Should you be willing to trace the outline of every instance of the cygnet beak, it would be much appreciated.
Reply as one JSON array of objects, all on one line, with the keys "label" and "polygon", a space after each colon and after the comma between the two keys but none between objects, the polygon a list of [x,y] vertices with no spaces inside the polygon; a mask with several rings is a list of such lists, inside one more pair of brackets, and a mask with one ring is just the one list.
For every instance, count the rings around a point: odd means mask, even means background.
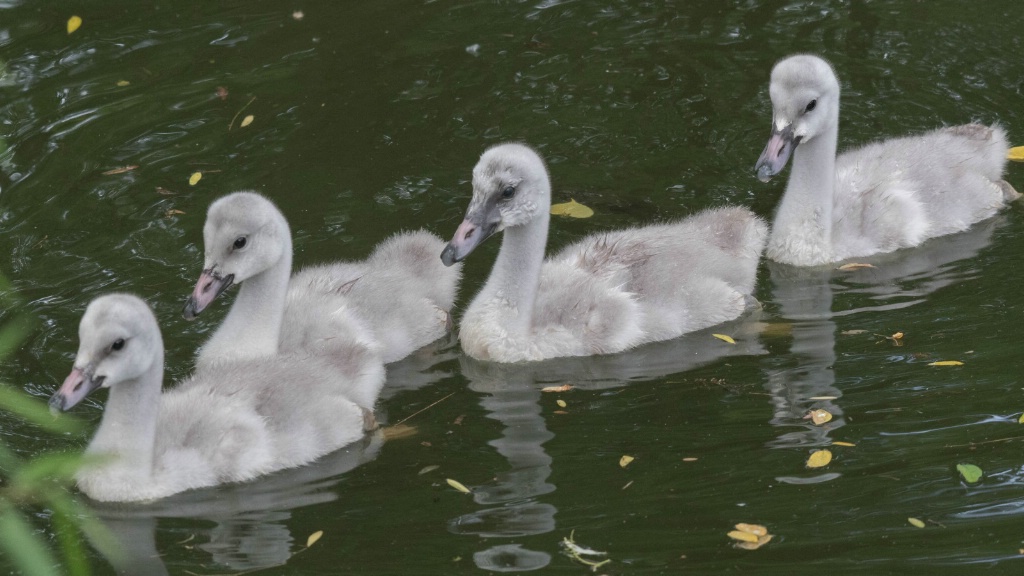
[{"label": "cygnet beak", "polygon": [[774,176],[781,172],[790,158],[794,149],[799,143],[799,138],[794,138],[793,124],[790,124],[780,131],[773,123],[773,129],[768,142],[764,150],[761,154],[755,166],[758,179],[766,183]]},{"label": "cygnet beak", "polygon": [[481,224],[474,221],[478,219],[468,215],[457,229],[453,238],[443,250],[440,257],[444,266],[451,266],[456,263],[460,262],[480,244],[497,231],[499,222]]},{"label": "cygnet beak", "polygon": [[193,320],[200,313],[208,307],[210,303],[233,283],[233,274],[222,276],[211,267],[203,271],[192,294],[187,300],[182,312],[183,317],[187,320]]},{"label": "cygnet beak", "polygon": [[95,378],[90,367],[82,368],[74,367],[70,374],[65,379],[58,391],[53,394],[48,402],[51,413],[56,414],[61,411],[66,411],[76,405],[90,393],[102,384],[104,377]]}]

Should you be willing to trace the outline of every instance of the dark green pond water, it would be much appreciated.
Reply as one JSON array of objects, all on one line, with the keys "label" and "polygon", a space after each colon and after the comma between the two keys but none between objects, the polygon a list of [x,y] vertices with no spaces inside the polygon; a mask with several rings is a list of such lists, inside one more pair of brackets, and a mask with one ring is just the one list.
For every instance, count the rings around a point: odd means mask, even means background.
[{"label": "dark green pond water", "polygon": [[[487,145],[519,139],[538,147],[550,162],[556,201],[574,198],[597,212],[591,220],[554,220],[549,244],[556,248],[590,232],[682,216],[709,206],[741,203],[770,218],[786,179],[760,184],[751,170],[769,133],[768,72],[776,59],[800,50],[820,53],[835,63],[844,89],[840,146],[973,120],[1002,123],[1016,144],[1024,143],[1024,47],[1020,2],[613,0],[281,2],[5,2],[0,2],[0,262],[36,320],[25,345],[0,367],[2,379],[41,399],[50,395],[72,366],[79,317],[90,299],[113,290],[137,292],[155,306],[168,348],[168,383],[189,374],[193,352],[222,317],[230,298],[192,324],[178,314],[201,268],[201,228],[208,203],[231,190],[256,189],[277,200],[293,225],[297,265],[362,256],[393,231],[423,227],[450,238],[468,201],[470,169]],[[142,574],[224,574],[263,567],[267,574],[465,574],[526,570],[583,575],[590,570],[560,552],[564,536],[609,555],[603,574],[855,574],[1018,573],[1024,556],[1024,471],[1020,347],[1024,207],[1016,206],[968,232],[872,261],[877,268],[845,272],[762,265],[757,293],[765,309],[744,321],[621,355],[506,368],[470,362],[451,341],[392,367],[379,414],[392,424],[439,402],[408,421],[415,435],[384,441],[379,435],[308,467],[247,484],[187,494],[149,506],[97,507]],[[19,454],[82,448],[88,437],[52,437],[5,415],[0,434]],[[485,279],[499,244],[492,240],[467,261],[461,301],[464,305]],[[764,524],[776,538],[756,552],[735,549],[726,535],[738,521]],[[834,460],[821,470],[804,467],[810,451],[832,444]],[[974,463],[986,472],[980,484],[967,486],[956,473],[958,463]],[[102,416],[102,395],[75,410],[92,424]],[[54,537],[47,510],[32,510],[39,533]],[[836,417],[819,427],[802,416],[821,407]],[[1006,178],[1024,190],[1024,164],[1015,164]],[[325,533],[317,545],[293,557],[317,529]],[[64,27],[73,13],[85,21],[70,37]],[[112,572],[109,561],[93,551],[96,572]],[[446,477],[474,488],[472,496],[449,488]],[[569,393],[541,393],[541,387],[569,383]],[[711,331],[735,335],[736,347],[711,337]],[[928,367],[935,360],[963,360],[962,367]],[[883,337],[903,331],[902,347]]]}]

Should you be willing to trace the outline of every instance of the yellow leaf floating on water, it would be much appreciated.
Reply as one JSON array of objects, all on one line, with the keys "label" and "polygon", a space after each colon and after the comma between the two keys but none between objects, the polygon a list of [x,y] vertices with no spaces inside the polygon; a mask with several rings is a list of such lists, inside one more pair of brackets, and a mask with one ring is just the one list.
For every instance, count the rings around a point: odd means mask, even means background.
[{"label": "yellow leaf floating on water", "polygon": [[847,271],[859,269],[864,268],[877,268],[873,265],[868,263],[848,263],[840,266],[836,269],[843,271]]},{"label": "yellow leaf floating on water", "polygon": [[560,386],[551,386],[542,388],[541,392],[565,392],[573,389],[573,385],[569,384],[565,384]]},{"label": "yellow leaf floating on water", "polygon": [[819,468],[828,465],[832,459],[832,455],[831,451],[824,449],[813,452],[807,460],[806,465],[809,468]]},{"label": "yellow leaf floating on water", "polygon": [[556,402],[559,407],[565,408],[567,405],[567,404],[564,400],[558,399]]},{"label": "yellow leaf floating on water", "polygon": [[810,397],[809,400],[835,400],[839,397],[835,396],[817,396],[813,397]]},{"label": "yellow leaf floating on water", "polygon": [[907,519],[910,524],[918,528],[923,528],[925,527],[925,523],[919,519],[912,517],[910,517]]},{"label": "yellow leaf floating on water", "polygon": [[189,185],[193,186],[197,184],[201,180],[202,176],[202,172],[194,172],[189,179]]},{"label": "yellow leaf floating on water", "polygon": [[727,335],[721,334],[712,334],[713,338],[714,337],[730,344],[736,344],[735,340],[731,337]]},{"label": "yellow leaf floating on water", "polygon": [[735,526],[736,530],[730,531],[727,536],[737,541],[733,546],[747,550],[755,550],[767,543],[773,538],[773,535],[769,534],[767,528],[761,525],[740,523]]},{"label": "yellow leaf floating on water", "polygon": [[737,530],[758,536],[763,536],[768,534],[768,530],[765,526],[753,524],[743,523],[739,523],[735,526]]},{"label": "yellow leaf floating on water", "polygon": [[767,535],[758,537],[757,542],[744,542],[746,541],[736,542],[734,545],[735,547],[747,550],[755,550],[768,543],[774,536],[769,534]]},{"label": "yellow leaf floating on water", "polygon": [[1010,160],[1021,162],[1024,162],[1024,146],[1018,146],[1010,149],[1007,157]]},{"label": "yellow leaf floating on water", "polygon": [[833,416],[831,413],[826,410],[822,409],[818,409],[810,412],[804,419],[811,419],[815,425],[820,425],[828,422],[832,420]]},{"label": "yellow leaf floating on water", "polygon": [[846,442],[840,441],[835,441],[831,444],[835,446],[850,447],[854,447],[857,446],[853,443]]},{"label": "yellow leaf floating on water", "polygon": [[306,547],[308,548],[315,544],[323,535],[323,530],[319,530],[309,535],[307,539]]},{"label": "yellow leaf floating on water", "polygon": [[1019,418],[1017,423],[1024,424],[1024,414],[1022,414]]},{"label": "yellow leaf floating on water", "polygon": [[460,482],[456,480],[450,478],[445,480],[451,487],[463,493],[469,494],[472,491]]},{"label": "yellow leaf floating on water", "polygon": [[628,455],[624,455],[620,458],[619,463],[620,467],[624,468],[628,466],[635,458]]},{"label": "yellow leaf floating on water", "polygon": [[746,542],[758,542],[758,536],[754,534],[738,530],[733,530],[727,534],[730,538]]},{"label": "yellow leaf floating on water", "polygon": [[123,87],[127,86],[131,83],[130,82],[126,80],[120,80],[115,83],[119,87]]},{"label": "yellow leaf floating on water", "polygon": [[952,360],[947,360],[945,361],[940,361],[934,362],[927,364],[930,366],[962,366],[964,363],[960,361]]},{"label": "yellow leaf floating on water", "polygon": [[251,124],[254,120],[254,116],[252,115],[248,115],[246,116],[245,116],[240,124],[240,127],[244,128]]},{"label": "yellow leaf floating on water", "polygon": [[67,24],[67,33],[71,34],[80,28],[83,22],[81,17],[74,15],[68,19]]},{"label": "yellow leaf floating on water", "polygon": [[550,214],[555,215],[569,216],[575,218],[588,218],[593,216],[594,212],[590,207],[577,203],[573,198],[569,202],[551,205]]}]

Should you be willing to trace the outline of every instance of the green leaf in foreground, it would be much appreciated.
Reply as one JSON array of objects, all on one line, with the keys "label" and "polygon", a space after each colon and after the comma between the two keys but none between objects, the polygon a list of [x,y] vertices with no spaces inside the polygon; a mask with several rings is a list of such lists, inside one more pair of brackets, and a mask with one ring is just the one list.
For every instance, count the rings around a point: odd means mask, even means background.
[{"label": "green leaf in foreground", "polygon": [[56,559],[40,537],[36,535],[34,527],[28,523],[20,513],[12,507],[4,506],[0,511],[0,546],[16,568],[23,573],[35,576],[59,576]]},{"label": "green leaf in foreground", "polygon": [[982,470],[977,466],[970,464],[958,464],[957,469],[966,482],[972,484],[978,482],[981,478],[983,474]]}]

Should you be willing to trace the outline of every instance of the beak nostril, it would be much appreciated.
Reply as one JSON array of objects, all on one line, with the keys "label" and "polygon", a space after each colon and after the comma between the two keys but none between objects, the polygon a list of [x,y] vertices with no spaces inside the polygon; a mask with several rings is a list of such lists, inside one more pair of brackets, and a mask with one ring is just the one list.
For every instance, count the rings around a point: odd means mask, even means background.
[{"label": "beak nostril", "polygon": [[78,392],[78,391],[84,383],[84,379],[83,381],[79,381],[75,386],[74,388],[74,392]]},{"label": "beak nostril", "polygon": [[465,239],[469,239],[475,234],[476,230],[475,228],[468,229],[465,235]]}]

